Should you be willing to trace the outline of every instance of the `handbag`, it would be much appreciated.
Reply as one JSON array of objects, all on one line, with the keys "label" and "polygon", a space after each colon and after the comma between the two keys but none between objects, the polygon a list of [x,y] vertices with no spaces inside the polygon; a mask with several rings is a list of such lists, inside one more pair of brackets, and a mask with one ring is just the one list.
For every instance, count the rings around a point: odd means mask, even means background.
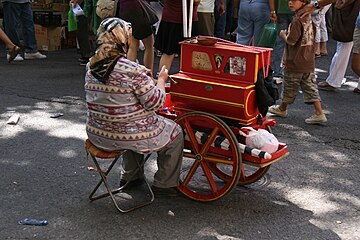
[{"label": "handbag", "polygon": [[159,21],[159,19],[154,8],[145,0],[138,0],[139,3],[144,14],[145,19],[147,20],[150,25],[153,25]]},{"label": "handbag", "polygon": [[258,46],[272,48],[275,46],[277,36],[277,32],[276,23],[270,22],[264,25],[261,33],[260,38],[257,44],[255,45]]},{"label": "handbag", "polygon": [[71,7],[68,12],[68,30],[69,32],[76,31],[77,31],[78,26],[77,25],[77,20],[75,14],[73,12]]},{"label": "handbag", "polygon": [[115,17],[117,11],[118,1],[119,0],[98,0],[97,4],[96,5],[96,13],[102,20],[111,17]]}]

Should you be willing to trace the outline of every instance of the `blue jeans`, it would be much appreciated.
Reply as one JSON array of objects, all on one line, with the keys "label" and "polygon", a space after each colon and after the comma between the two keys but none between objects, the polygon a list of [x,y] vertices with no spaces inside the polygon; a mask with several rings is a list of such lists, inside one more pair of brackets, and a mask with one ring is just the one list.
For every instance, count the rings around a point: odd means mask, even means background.
[{"label": "blue jeans", "polygon": [[[214,32],[214,36],[220,38],[225,38],[225,32],[227,21],[227,16],[226,12],[228,11],[227,7],[229,0],[226,0],[225,3],[225,12],[222,16],[218,11],[218,7],[220,2],[220,0],[215,0],[215,7],[214,11],[215,21]],[[230,8],[229,11],[231,10]]]},{"label": "blue jeans", "polygon": [[16,45],[20,46],[20,40],[17,32],[17,28],[20,22],[21,23],[23,35],[24,45],[25,43],[26,52],[37,52],[37,45],[35,36],[35,32],[32,11],[30,3],[21,3],[3,2],[4,18],[4,25],[5,31],[8,36],[12,42]]},{"label": "blue jeans", "polygon": [[277,29],[278,33],[276,41],[276,44],[273,51],[273,72],[274,70],[273,76],[276,77],[283,77],[283,70],[280,65],[281,65],[282,58],[285,46],[285,41],[280,37],[279,36],[280,31],[283,30],[287,30],[293,16],[293,14],[278,14],[278,18]]},{"label": "blue jeans", "polygon": [[260,38],[261,33],[264,25],[269,22],[270,12],[270,8],[268,2],[252,2],[248,0],[244,0],[240,2],[240,7],[239,11],[237,39],[236,42],[240,44],[247,45],[251,45],[252,39],[254,36],[254,45],[256,45]]}]

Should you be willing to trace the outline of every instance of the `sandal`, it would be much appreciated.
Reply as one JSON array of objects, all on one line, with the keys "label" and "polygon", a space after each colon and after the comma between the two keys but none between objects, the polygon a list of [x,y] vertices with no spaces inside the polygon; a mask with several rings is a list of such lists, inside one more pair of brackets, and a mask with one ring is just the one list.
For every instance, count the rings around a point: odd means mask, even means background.
[{"label": "sandal", "polygon": [[9,50],[8,54],[9,54],[8,62],[10,63],[15,59],[19,52],[20,52],[21,48],[15,45],[13,48],[14,49]]},{"label": "sandal", "polygon": [[324,90],[330,91],[334,91],[338,88],[332,86],[327,83],[328,82],[322,81],[324,82],[319,82],[318,85],[319,89]]}]

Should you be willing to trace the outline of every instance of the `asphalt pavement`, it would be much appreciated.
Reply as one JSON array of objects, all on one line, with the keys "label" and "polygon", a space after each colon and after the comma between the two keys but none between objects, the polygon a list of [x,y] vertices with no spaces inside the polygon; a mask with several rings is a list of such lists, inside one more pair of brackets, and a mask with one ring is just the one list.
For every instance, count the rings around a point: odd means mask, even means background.
[{"label": "asphalt pavement", "polygon": [[[158,197],[151,205],[126,214],[118,213],[107,198],[90,203],[88,196],[98,180],[97,173],[91,169],[92,163],[86,157],[84,148],[86,111],[84,99],[84,67],[79,65],[76,50],[72,48],[54,52],[48,52],[46,60],[28,60],[8,64],[5,60],[4,51],[0,53],[0,239],[196,239],[241,240],[256,239],[360,239],[360,194],[359,165],[360,147],[360,95],[352,92],[357,82],[357,76],[348,68],[346,74],[347,80],[341,88],[334,92],[320,91],[324,107],[329,122],[323,126],[305,124],[304,119],[313,114],[313,107],[303,104],[301,91],[293,105],[289,107],[289,117],[277,119],[277,126],[272,130],[279,140],[288,144],[290,155],[273,165],[263,179],[246,187],[238,187],[221,199],[208,203],[201,203],[182,197]],[[331,58],[335,51],[335,42],[329,41],[329,55],[316,60],[318,80],[324,80],[329,69]],[[32,226],[18,224],[22,218],[46,219],[49,223],[45,226]],[[153,156],[145,166],[150,182],[156,167],[156,163]],[[20,121],[15,125],[5,124],[14,113],[20,113]],[[171,72],[178,72],[179,62],[177,58]],[[51,119],[52,114],[61,112],[63,116]]]}]

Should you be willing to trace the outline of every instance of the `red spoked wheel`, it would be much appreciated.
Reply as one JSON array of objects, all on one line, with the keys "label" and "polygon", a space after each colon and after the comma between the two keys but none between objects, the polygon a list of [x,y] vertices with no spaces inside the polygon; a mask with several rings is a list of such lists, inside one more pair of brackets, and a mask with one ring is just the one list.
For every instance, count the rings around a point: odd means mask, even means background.
[{"label": "red spoked wheel", "polygon": [[[242,166],[241,167],[241,175],[237,184],[237,185],[241,186],[250,184],[255,182],[262,178],[267,172],[269,170],[270,166],[271,165],[264,167],[260,168],[256,166],[250,165],[243,162]],[[213,173],[219,178],[225,181],[227,181],[232,178],[230,175],[228,175],[227,171],[224,171],[223,166],[216,164],[211,163],[210,168]]]},{"label": "red spoked wheel", "polygon": [[[241,175],[238,184],[240,186],[248,185],[257,181],[260,179],[266,174],[270,167],[270,165],[263,167],[256,166],[256,164],[251,164],[247,162],[245,157],[241,166]],[[232,178],[228,175],[226,170],[225,172],[222,166],[217,164],[211,163],[210,167],[212,172],[218,177],[226,181],[227,180]],[[270,126],[267,126],[267,130],[272,133]]]},{"label": "red spoked wheel", "polygon": [[267,172],[269,170],[270,166],[270,165],[260,168],[259,167],[247,164],[243,164],[241,171],[241,176],[239,180],[238,185],[242,185],[241,186],[250,184],[255,182],[262,178]]},{"label": "red spoked wheel", "polygon": [[[217,200],[231,191],[238,182],[241,172],[241,155],[237,140],[234,134],[229,127],[219,118],[210,114],[201,112],[191,112],[178,117],[175,121],[185,130],[184,155],[178,190],[191,199],[204,202]],[[221,179],[212,172],[212,166],[214,164],[223,170],[228,177],[225,179]]]}]

